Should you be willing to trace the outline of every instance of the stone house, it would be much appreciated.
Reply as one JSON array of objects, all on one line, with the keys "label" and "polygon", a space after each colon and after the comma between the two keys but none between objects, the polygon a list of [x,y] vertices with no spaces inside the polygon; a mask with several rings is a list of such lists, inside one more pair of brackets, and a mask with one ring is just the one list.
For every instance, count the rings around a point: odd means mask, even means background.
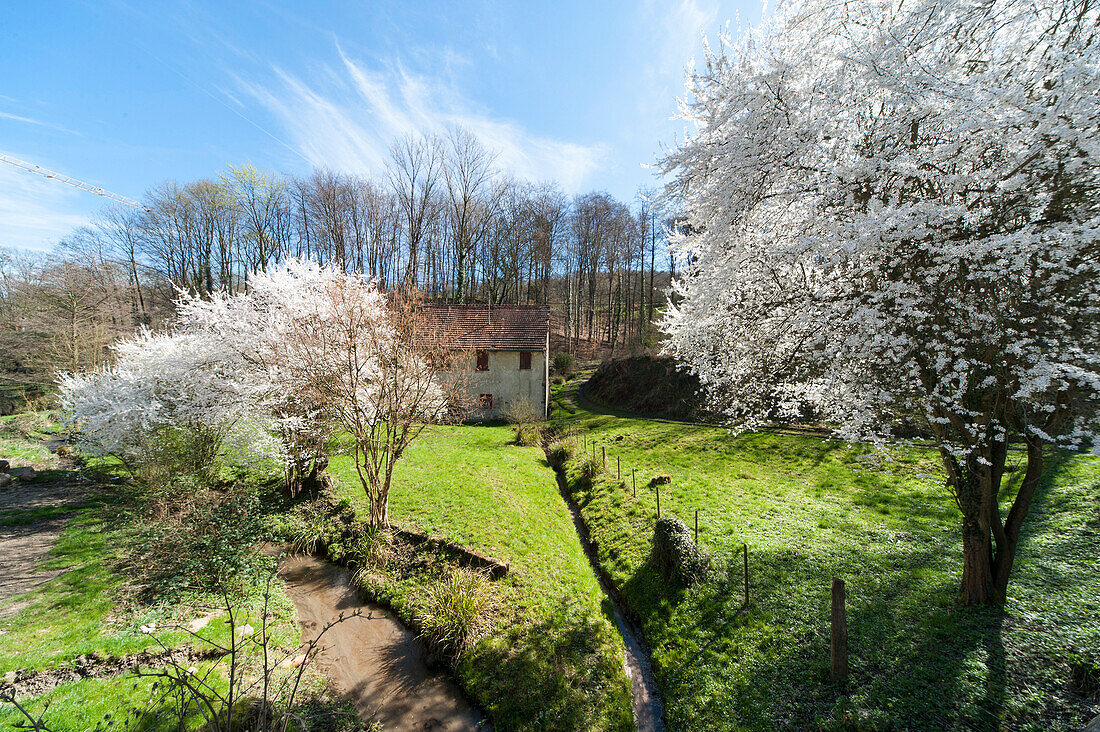
[{"label": "stone house", "polygon": [[541,420],[547,418],[549,406],[549,336],[550,308],[545,306],[511,305],[431,305],[426,307],[426,316],[432,327],[443,334],[447,342],[466,354],[472,363],[463,365],[463,384],[472,418],[493,418],[505,416],[509,411],[526,403]]}]

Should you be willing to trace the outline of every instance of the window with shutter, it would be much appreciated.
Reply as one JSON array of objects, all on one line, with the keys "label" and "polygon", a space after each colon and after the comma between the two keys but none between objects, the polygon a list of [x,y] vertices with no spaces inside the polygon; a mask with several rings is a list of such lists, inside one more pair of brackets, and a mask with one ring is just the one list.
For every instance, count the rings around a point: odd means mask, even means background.
[{"label": "window with shutter", "polygon": [[520,354],[520,370],[530,370],[532,367],[532,356],[531,352],[527,351],[521,351]]},{"label": "window with shutter", "polygon": [[489,355],[487,351],[477,351],[477,371],[489,371]]}]

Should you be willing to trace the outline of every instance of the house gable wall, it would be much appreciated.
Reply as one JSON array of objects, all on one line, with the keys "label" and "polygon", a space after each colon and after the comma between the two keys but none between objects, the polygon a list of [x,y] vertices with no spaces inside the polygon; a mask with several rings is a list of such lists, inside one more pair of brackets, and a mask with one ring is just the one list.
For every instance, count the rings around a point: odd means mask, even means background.
[{"label": "house gable wall", "polygon": [[470,411],[483,419],[505,416],[511,408],[525,401],[529,403],[538,418],[545,418],[547,411],[548,389],[548,355],[546,349],[531,352],[531,370],[520,370],[520,351],[494,350],[488,352],[488,371],[469,370],[463,380],[470,405],[476,405],[479,395],[492,394],[492,408],[483,410],[475,408]]}]

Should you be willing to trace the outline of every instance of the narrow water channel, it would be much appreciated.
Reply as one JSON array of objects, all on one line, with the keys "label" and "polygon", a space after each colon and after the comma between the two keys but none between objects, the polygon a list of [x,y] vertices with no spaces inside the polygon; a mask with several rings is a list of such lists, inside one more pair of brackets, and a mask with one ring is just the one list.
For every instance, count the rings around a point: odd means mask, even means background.
[{"label": "narrow water channel", "polygon": [[311,556],[290,556],[281,563],[279,573],[297,610],[304,641],[312,640],[343,612],[345,616],[360,610],[362,616],[344,620],[325,633],[316,665],[338,692],[353,701],[361,720],[379,722],[387,732],[460,732],[489,729],[483,717],[466,699],[453,679],[427,666],[425,648],[391,613],[380,605],[362,600],[349,571]]},{"label": "narrow water channel", "polygon": [[618,595],[599,563],[597,555],[584,520],[568,491],[562,471],[554,469],[560,492],[569,510],[577,533],[590,564],[604,593],[611,605],[615,622],[624,643],[624,666],[632,686],[632,707],[635,727],[638,732],[664,732],[663,707],[652,669],[649,653],[640,631],[631,623]]}]

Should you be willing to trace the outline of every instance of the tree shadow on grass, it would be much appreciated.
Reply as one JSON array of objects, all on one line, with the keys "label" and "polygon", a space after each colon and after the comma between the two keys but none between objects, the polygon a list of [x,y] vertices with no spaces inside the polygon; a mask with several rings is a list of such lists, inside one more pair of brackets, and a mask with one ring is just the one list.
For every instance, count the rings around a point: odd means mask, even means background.
[{"label": "tree shadow on grass", "polygon": [[[828,542],[810,537],[800,546],[750,550],[750,603],[745,607],[738,553],[718,557],[718,573],[688,591],[664,588],[651,559],[640,564],[621,589],[645,630],[664,694],[669,727],[728,729],[818,728],[875,730],[918,729],[1078,728],[1099,710],[1100,699],[1074,697],[1066,657],[1079,645],[1100,638],[1094,557],[1100,554],[1100,523],[1095,510],[1100,494],[1098,480],[1070,474],[1071,462],[1052,460],[1025,525],[1007,608],[970,608],[956,604],[962,557],[957,527],[950,519],[915,505],[915,522],[897,516],[877,528],[850,524],[850,540]],[[833,575],[847,580],[850,677],[844,689],[828,681],[830,588]],[[845,536],[844,520],[835,527]]]},{"label": "tree shadow on grass", "polygon": [[[727,571],[720,560],[710,579],[684,591],[663,587],[652,558],[641,565],[622,590],[640,616],[654,655],[654,666],[668,700],[666,712],[670,726],[722,729],[742,728],[943,729],[958,727],[966,718],[996,720],[1004,701],[1005,658],[999,613],[958,607],[953,604],[956,576],[943,567],[944,548],[926,545],[894,556],[874,582],[862,582],[874,547],[860,547],[831,554],[827,561],[798,550],[754,550],[750,555],[750,600],[746,606],[739,556],[731,556]],[[849,579],[848,617],[852,674],[846,690],[829,683],[829,604],[831,577],[835,574]],[[967,662],[977,655],[983,664],[978,674]],[[930,582],[926,577],[930,567],[939,570]]]},{"label": "tree shadow on grass", "polygon": [[484,689],[494,724],[501,729],[558,730],[601,729],[626,731],[633,728],[629,686],[624,680],[620,647],[610,625],[572,600],[565,600],[544,617],[513,625],[504,636],[482,642],[462,664],[482,682],[474,685]]}]

